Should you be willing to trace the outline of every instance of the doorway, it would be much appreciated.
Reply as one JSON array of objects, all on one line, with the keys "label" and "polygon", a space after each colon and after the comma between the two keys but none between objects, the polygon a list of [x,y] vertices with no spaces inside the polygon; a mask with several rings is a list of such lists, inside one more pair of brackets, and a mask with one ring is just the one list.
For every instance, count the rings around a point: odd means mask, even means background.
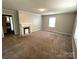
[{"label": "doorway", "polygon": [[14,34],[14,28],[13,23],[13,19],[12,15],[2,15],[2,24],[4,35],[4,36]]}]

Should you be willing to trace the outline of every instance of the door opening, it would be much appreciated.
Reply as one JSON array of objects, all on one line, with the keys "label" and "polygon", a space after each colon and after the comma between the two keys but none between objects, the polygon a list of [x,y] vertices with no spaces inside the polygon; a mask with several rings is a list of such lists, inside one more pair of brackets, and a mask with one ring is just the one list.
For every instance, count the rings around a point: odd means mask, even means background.
[{"label": "door opening", "polygon": [[9,35],[14,34],[14,30],[13,21],[12,15],[2,15],[2,24],[4,35],[5,37],[5,35]]}]

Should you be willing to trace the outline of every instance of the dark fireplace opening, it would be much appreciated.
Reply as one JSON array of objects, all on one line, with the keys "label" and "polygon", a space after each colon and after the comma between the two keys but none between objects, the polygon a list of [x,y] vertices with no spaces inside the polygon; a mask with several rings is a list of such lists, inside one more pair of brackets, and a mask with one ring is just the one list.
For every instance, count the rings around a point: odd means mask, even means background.
[{"label": "dark fireplace opening", "polygon": [[30,33],[30,26],[26,27],[24,27],[24,34],[26,34],[25,30],[28,29],[28,33]]}]

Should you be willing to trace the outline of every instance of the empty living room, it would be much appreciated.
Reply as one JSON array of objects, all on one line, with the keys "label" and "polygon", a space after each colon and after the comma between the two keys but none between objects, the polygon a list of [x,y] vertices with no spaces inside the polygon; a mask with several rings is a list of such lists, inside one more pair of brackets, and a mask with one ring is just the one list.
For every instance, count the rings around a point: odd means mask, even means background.
[{"label": "empty living room", "polygon": [[77,59],[77,36],[76,38],[77,30],[77,1],[75,0],[2,0],[2,59]]}]

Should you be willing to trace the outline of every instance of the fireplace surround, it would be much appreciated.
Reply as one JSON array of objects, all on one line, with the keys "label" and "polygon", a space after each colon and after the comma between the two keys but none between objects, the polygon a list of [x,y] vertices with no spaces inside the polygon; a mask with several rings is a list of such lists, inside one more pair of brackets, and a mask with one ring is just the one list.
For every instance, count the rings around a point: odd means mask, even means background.
[{"label": "fireplace surround", "polygon": [[[25,35],[31,33],[31,24],[20,24],[20,35]],[[25,30],[28,30],[28,33],[26,33],[27,31]]]}]

